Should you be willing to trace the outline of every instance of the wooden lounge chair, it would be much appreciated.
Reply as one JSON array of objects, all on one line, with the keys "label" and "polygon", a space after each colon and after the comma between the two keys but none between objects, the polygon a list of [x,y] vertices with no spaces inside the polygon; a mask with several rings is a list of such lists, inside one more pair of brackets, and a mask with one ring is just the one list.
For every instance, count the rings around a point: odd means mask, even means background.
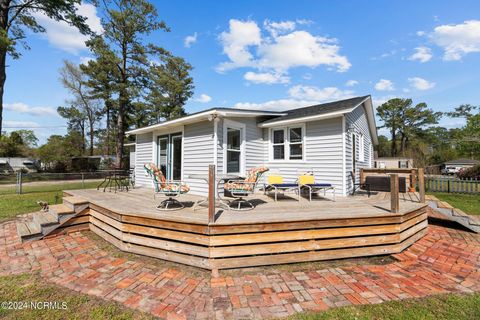
[{"label": "wooden lounge chair", "polygon": [[298,177],[298,182],[301,188],[307,189],[309,193],[309,201],[312,201],[312,194],[317,192],[322,191],[324,192],[324,196],[326,196],[326,192],[329,190],[333,190],[333,201],[335,201],[335,186],[329,183],[316,183],[315,181],[315,177],[312,175],[302,175]]},{"label": "wooden lounge chair", "polygon": [[157,209],[166,211],[182,209],[185,206],[181,202],[174,198],[181,196],[183,194],[188,193],[190,189],[184,182],[175,180],[167,180],[162,172],[155,164],[151,163],[146,163],[144,167],[148,175],[152,178],[155,188],[155,192],[154,199],[157,194],[162,194],[168,198],[164,200],[157,206]]},{"label": "wooden lounge chair", "polygon": [[[235,198],[229,205],[232,210],[250,210],[255,207],[253,203],[245,199],[244,198],[255,193],[255,189],[257,186],[258,182],[263,174],[269,170],[268,168],[264,167],[258,167],[252,169],[248,171],[245,179],[241,180],[231,180],[227,181],[224,185],[224,189],[228,192]],[[242,207],[242,205],[246,205],[246,207]]]},{"label": "wooden lounge chair", "polygon": [[264,192],[265,194],[270,191],[274,190],[274,198],[276,202],[277,200],[277,196],[279,191],[280,191],[284,194],[286,192],[293,191],[297,193],[298,195],[298,201],[300,201],[300,187],[298,183],[284,183],[284,181],[283,176],[279,175],[270,175],[267,180],[267,184],[264,185]]}]

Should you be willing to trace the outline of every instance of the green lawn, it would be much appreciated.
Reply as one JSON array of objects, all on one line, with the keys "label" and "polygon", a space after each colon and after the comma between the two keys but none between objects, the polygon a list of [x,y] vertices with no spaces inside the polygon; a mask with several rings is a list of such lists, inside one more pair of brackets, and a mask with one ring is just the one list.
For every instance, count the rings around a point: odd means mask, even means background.
[{"label": "green lawn", "polygon": [[[15,194],[15,187],[10,187],[0,186],[0,222],[14,217],[20,214],[38,211],[40,208],[36,201],[45,201],[50,204],[61,203],[62,199],[62,190],[82,189],[83,187],[82,182],[75,182],[73,183],[64,183],[35,186],[24,186],[22,195]],[[94,182],[85,182],[84,188],[94,188],[99,184],[98,180]]]},{"label": "green lawn", "polygon": [[58,302],[62,307],[66,305],[65,309],[35,310],[30,309],[18,310],[7,310],[0,307],[0,318],[12,320],[31,319],[31,320],[44,319],[96,319],[100,320],[107,319],[120,319],[124,320],[135,319],[154,319],[154,317],[141,312],[132,310],[114,302],[108,301],[92,296],[77,293],[68,289],[46,283],[38,275],[24,274],[26,275],[0,277],[0,302],[16,301],[27,302]]},{"label": "green lawn", "polygon": [[448,202],[452,206],[461,210],[468,214],[475,215],[480,215],[480,195],[461,194],[451,193],[441,193],[433,192],[428,194],[433,195],[442,201]]},{"label": "green lawn", "polygon": [[480,293],[468,295],[453,294],[434,296],[427,298],[387,302],[383,304],[355,306],[332,309],[325,312],[297,314],[289,318],[291,320],[318,320],[327,319],[350,320],[368,320],[372,319],[393,320],[408,320],[417,319],[446,320],[454,319],[459,320],[480,319]]}]

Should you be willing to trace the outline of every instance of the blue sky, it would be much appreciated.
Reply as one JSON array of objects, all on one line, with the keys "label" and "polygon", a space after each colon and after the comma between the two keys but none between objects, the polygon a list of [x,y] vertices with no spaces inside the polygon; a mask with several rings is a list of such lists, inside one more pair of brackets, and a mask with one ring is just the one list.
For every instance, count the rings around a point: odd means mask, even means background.
[{"label": "blue sky", "polygon": [[[157,32],[150,36],[149,40],[186,59],[194,66],[195,96],[185,105],[188,113],[216,106],[280,110],[371,93],[376,105],[392,97],[412,97],[415,103],[424,101],[434,110],[447,111],[463,103],[480,104],[480,2],[475,1],[304,1],[154,1],[160,16],[171,29],[171,33]],[[21,59],[8,62],[4,118],[4,127],[28,127],[34,129],[42,143],[51,134],[62,134],[66,132],[65,121],[55,113],[56,107],[64,104],[68,96],[59,81],[58,71],[64,58],[79,63],[90,56],[83,44],[84,38],[71,28],[39,16],[39,21],[47,27],[47,34],[29,36],[30,50],[24,51]],[[82,5],[81,12],[88,17],[92,29],[102,31],[99,22],[100,12],[90,5]],[[462,125],[462,119],[444,119],[441,123],[449,128]]]}]

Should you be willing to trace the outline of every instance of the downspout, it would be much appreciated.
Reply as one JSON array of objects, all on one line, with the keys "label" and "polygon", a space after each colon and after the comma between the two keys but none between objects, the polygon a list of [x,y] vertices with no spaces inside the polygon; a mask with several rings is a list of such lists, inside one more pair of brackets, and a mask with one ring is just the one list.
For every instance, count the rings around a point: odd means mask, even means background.
[{"label": "downspout", "polygon": [[346,191],[347,186],[346,181],[347,177],[346,166],[346,122],[345,115],[343,115],[342,118],[342,192],[343,196],[347,196],[347,189]]}]

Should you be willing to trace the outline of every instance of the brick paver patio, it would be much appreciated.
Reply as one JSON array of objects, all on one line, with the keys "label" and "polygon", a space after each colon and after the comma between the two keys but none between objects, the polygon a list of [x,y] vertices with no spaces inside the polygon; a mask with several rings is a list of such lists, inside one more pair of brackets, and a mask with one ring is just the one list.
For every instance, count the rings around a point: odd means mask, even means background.
[{"label": "brick paver patio", "polygon": [[480,236],[472,233],[430,225],[428,235],[404,252],[395,256],[398,262],[385,265],[367,265],[300,272],[266,272],[262,274],[206,279],[187,274],[180,268],[164,269],[133,260],[115,258],[99,248],[88,236],[78,232],[45,240],[21,243],[16,231],[15,222],[0,223],[0,275],[16,274],[38,270],[47,281],[84,293],[120,302],[129,307],[136,308],[163,318],[175,319],[246,319],[280,317],[309,310],[319,310],[355,304],[372,304],[386,301],[426,296],[439,293],[480,291]]}]

